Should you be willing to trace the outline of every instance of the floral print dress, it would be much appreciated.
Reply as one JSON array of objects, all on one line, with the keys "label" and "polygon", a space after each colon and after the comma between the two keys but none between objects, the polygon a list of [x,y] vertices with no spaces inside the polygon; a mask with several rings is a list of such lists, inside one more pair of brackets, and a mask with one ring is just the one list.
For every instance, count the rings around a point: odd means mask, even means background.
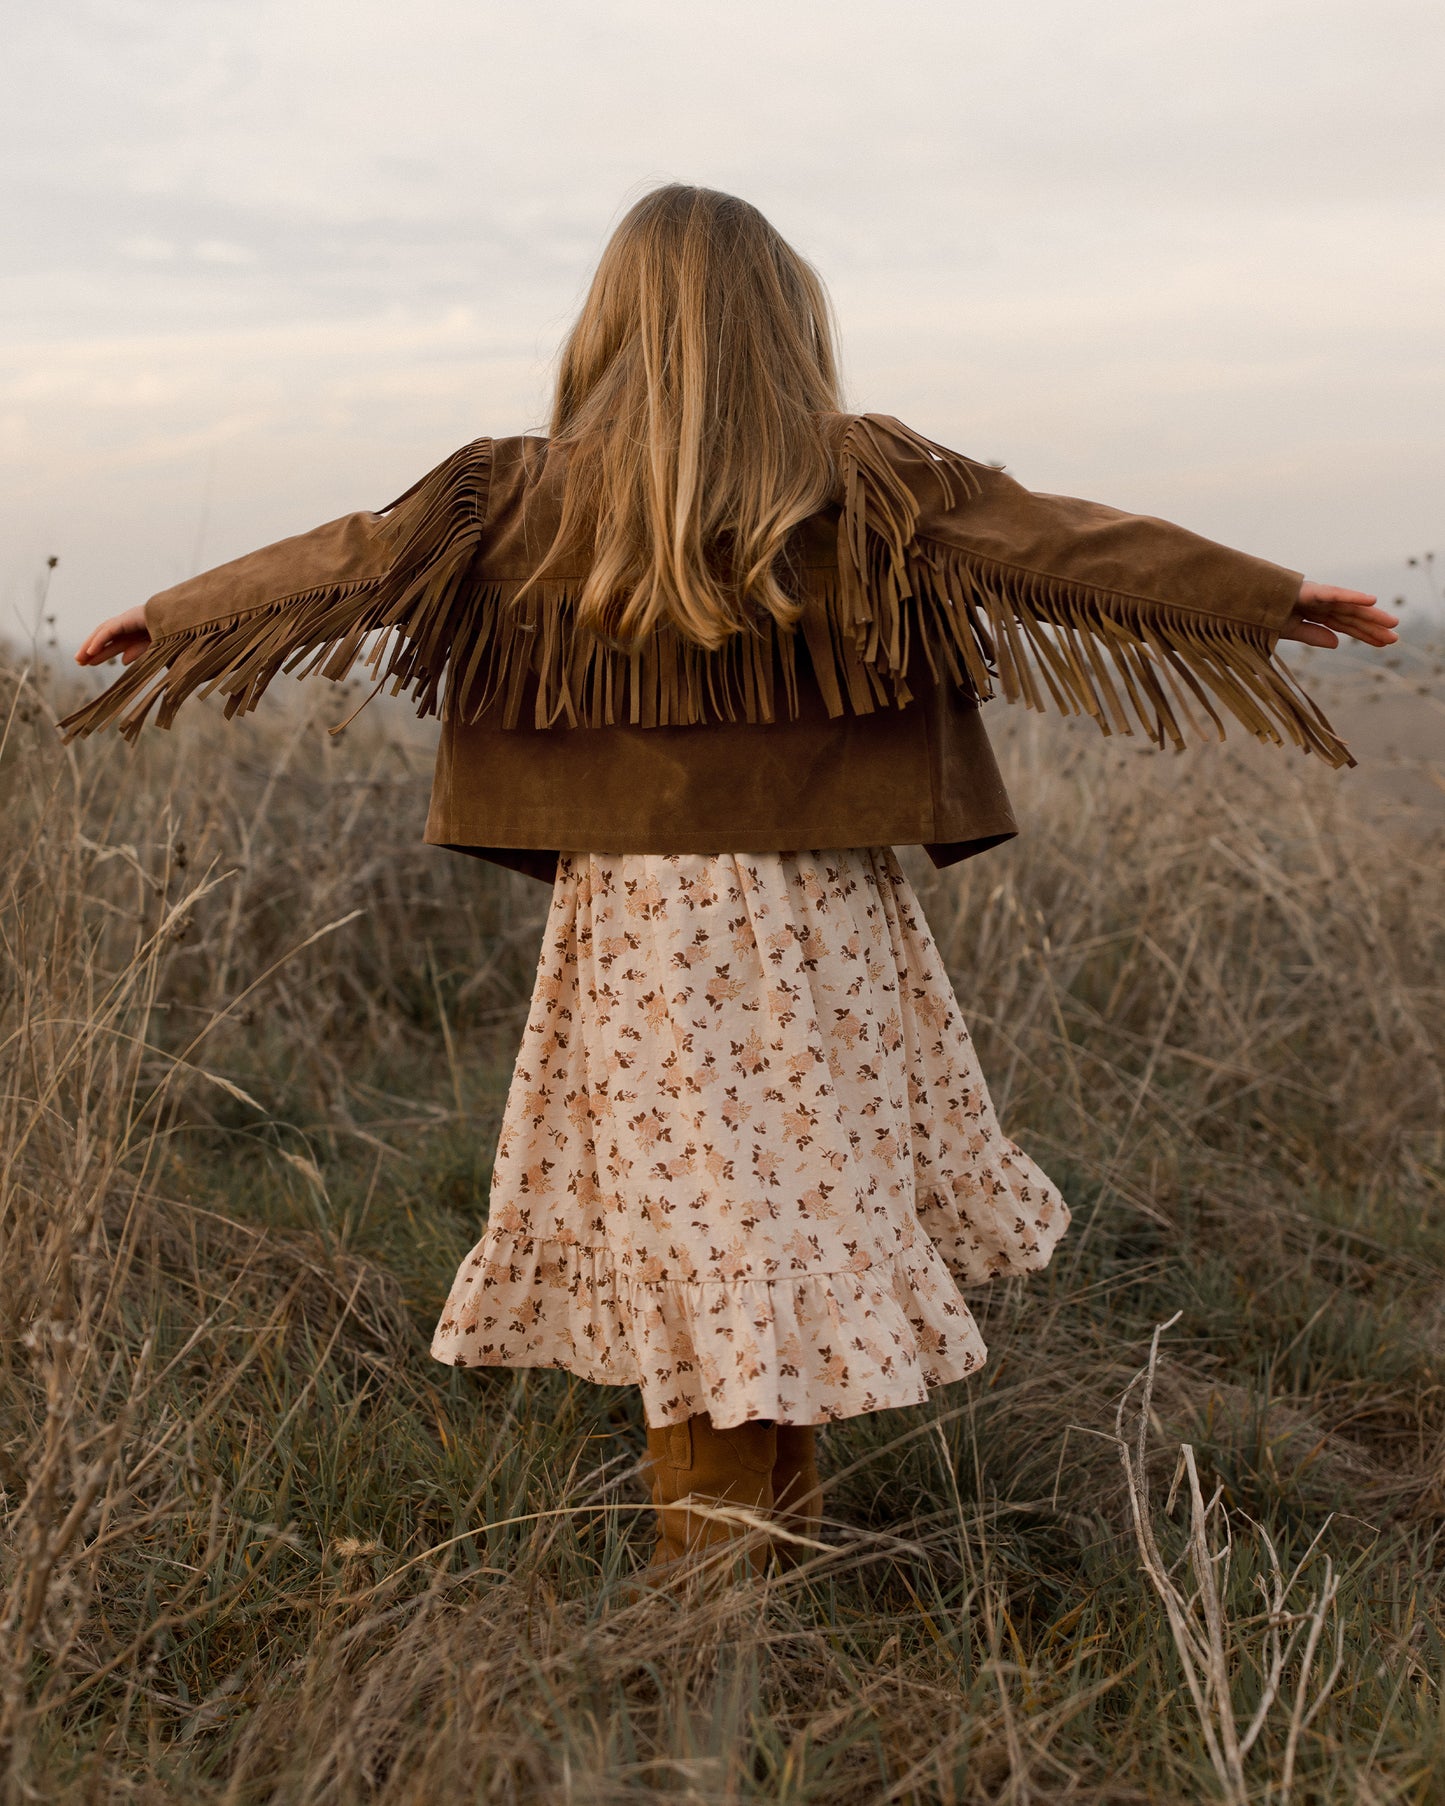
[{"label": "floral print dress", "polygon": [[959,1285],[1042,1268],[1070,1220],[1064,1201],[1040,1169],[1001,1133],[937,947],[892,849],[878,847],[816,852],[690,856],[563,854],[559,864],[536,984],[500,1132],[485,1236],[461,1265],[432,1344],[437,1359],[460,1366],[557,1366],[594,1381],[639,1386],[648,1422],[658,1427],[706,1410],[720,1428],[759,1417],[806,1425],[923,1400],[930,1388],[976,1371],[987,1353]]}]

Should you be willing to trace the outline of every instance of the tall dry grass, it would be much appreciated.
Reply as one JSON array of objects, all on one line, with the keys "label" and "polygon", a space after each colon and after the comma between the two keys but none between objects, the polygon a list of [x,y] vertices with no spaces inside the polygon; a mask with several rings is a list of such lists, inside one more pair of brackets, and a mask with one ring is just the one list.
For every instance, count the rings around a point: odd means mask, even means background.
[{"label": "tall dry grass", "polygon": [[418,845],[429,761],[413,729],[374,713],[329,741],[330,695],[229,728],[204,712],[138,748],[56,745],[49,677],[9,665],[0,679],[0,1109],[0,1477],[5,1505],[0,1700],[9,1799],[238,1802],[1426,1800],[1445,1795],[1441,1179],[1441,838],[1351,778],[1232,748],[1167,760],[1044,723],[1001,722],[1024,838],[946,875],[914,868],[1007,1126],[1066,1187],[1077,1222],[1046,1275],[979,1296],[989,1367],[919,1410],[854,1420],[827,1434],[829,1547],[796,1571],[693,1607],[623,1603],[616,1584],[646,1553],[636,1401],[556,1374],[453,1374],[427,1359],[430,1322],[484,1211],[490,1151],[546,901],[542,887]]}]

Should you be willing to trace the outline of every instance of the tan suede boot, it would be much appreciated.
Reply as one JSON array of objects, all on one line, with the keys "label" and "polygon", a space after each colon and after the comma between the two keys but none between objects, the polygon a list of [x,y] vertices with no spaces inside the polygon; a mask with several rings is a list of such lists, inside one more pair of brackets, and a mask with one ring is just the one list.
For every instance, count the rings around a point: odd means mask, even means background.
[{"label": "tan suede boot", "polygon": [[[814,1427],[778,1424],[776,1428],[776,1458],[772,1472],[773,1515],[784,1527],[800,1535],[817,1538],[822,1518],[822,1488],[816,1461],[816,1441]],[[788,1567],[810,1558],[814,1551],[779,1539],[773,1547],[780,1566]]]},{"label": "tan suede boot", "polygon": [[765,1539],[743,1526],[716,1521],[686,1509],[689,1499],[704,1505],[737,1506],[764,1517],[772,1510],[772,1475],[777,1453],[777,1433],[773,1423],[752,1422],[724,1430],[714,1428],[709,1417],[704,1413],[679,1424],[646,1430],[652,1469],[652,1494],[658,1517],[658,1541],[644,1579],[646,1584],[667,1586],[681,1581],[729,1543],[743,1545],[750,1570],[761,1573],[769,1554]]}]

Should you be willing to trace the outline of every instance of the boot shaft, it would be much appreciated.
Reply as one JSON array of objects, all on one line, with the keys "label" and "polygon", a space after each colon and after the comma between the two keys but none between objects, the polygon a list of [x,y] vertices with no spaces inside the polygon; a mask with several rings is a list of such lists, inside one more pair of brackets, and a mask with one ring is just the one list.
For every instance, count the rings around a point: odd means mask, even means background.
[{"label": "boot shaft", "polygon": [[[659,1538],[653,1566],[749,1537],[749,1527],[686,1509],[690,1499],[705,1507],[735,1507],[766,1517],[773,1508],[772,1474],[777,1452],[777,1431],[772,1423],[750,1422],[725,1430],[715,1429],[706,1413],[677,1424],[647,1430],[653,1497],[659,1520]],[[760,1571],[767,1553],[762,1539],[752,1532],[757,1547],[748,1553],[750,1565]]]}]

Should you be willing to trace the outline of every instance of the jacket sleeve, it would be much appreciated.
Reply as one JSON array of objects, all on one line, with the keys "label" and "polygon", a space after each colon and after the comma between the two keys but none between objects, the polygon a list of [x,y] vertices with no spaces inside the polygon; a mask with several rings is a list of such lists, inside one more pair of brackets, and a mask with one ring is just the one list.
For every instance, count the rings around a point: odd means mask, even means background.
[{"label": "jacket sleeve", "polygon": [[1274,653],[1298,597],[1303,574],[1222,545],[1166,521],[1075,498],[1032,492],[1004,473],[925,441],[895,420],[866,415],[855,420],[844,446],[845,507],[840,527],[840,575],[876,656],[908,657],[908,650],[888,642],[913,626],[928,664],[984,696],[998,688],[1007,699],[1091,716],[1105,733],[1141,731],[1158,744],[1180,746],[1208,730],[1223,738],[1221,707],[1262,740],[1291,740],[1337,765],[1354,763],[1345,744]]},{"label": "jacket sleeve", "polygon": [[279,670],[345,679],[369,638],[380,635],[366,659],[376,681],[416,695],[422,713],[436,710],[446,662],[464,607],[462,580],[481,540],[488,499],[491,440],[465,445],[381,512],[357,512],[238,558],[151,597],[144,608],[153,643],[105,691],[59,723],[67,740],[115,721],[126,739],[134,739],[153,709],[159,725],[168,727],[185,698],[218,690],[226,696],[226,716],[252,709]]}]

